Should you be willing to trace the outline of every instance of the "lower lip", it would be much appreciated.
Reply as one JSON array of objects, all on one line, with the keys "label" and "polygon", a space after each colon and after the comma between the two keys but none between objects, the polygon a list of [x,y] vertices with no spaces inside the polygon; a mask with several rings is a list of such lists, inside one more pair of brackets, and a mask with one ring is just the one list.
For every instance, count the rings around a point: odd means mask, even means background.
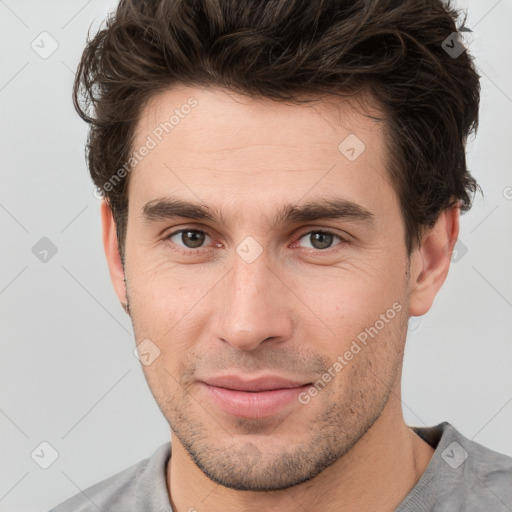
[{"label": "lower lip", "polygon": [[246,418],[263,418],[271,416],[277,413],[287,405],[294,401],[298,404],[298,396],[312,385],[308,384],[300,387],[254,392],[249,392],[229,389],[208,385],[203,383],[203,386],[214,403],[227,413],[236,416]]}]

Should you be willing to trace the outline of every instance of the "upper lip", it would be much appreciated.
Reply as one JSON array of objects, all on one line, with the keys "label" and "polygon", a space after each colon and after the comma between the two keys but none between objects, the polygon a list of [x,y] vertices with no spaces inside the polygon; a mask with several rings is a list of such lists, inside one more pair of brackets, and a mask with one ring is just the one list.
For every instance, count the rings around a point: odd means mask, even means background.
[{"label": "upper lip", "polygon": [[241,377],[236,375],[228,375],[226,376],[219,376],[202,379],[203,382],[211,386],[220,387],[233,390],[258,392],[256,391],[265,391],[279,389],[294,388],[306,385],[306,383],[284,378],[279,376],[265,376],[263,377],[250,379]]}]

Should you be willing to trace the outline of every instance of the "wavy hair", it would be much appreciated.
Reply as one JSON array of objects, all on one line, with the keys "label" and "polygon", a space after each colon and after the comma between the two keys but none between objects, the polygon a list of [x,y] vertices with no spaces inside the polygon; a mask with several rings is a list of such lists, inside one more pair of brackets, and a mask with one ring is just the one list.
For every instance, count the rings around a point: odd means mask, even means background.
[{"label": "wavy hair", "polygon": [[121,257],[123,262],[128,210],[127,173],[116,187],[104,187],[114,173],[125,165],[131,152],[135,129],[142,110],[150,98],[176,84],[223,87],[245,95],[300,103],[327,93],[345,96],[367,90],[384,114],[388,151],[388,172],[398,196],[405,227],[405,242],[409,254],[420,241],[424,228],[433,226],[441,211],[458,203],[462,211],[469,209],[478,186],[466,167],[465,145],[468,135],[477,129],[480,85],[472,57],[465,51],[456,56],[447,50],[456,44],[455,33],[466,29],[460,15],[447,1],[436,0],[179,0],[122,0],[93,37],[89,36],[76,74],[73,91],[73,102],[79,114],[90,126],[86,149],[88,167],[95,185],[101,190],[114,215]]}]

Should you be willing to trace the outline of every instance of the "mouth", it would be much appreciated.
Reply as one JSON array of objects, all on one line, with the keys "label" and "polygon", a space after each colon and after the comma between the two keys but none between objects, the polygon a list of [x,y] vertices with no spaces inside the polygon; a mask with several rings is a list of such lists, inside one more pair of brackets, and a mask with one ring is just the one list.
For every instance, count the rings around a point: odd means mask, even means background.
[{"label": "mouth", "polygon": [[285,408],[290,406],[294,403],[298,405],[298,396],[313,383],[305,383],[283,378],[279,376],[268,376],[249,380],[233,375],[203,379],[200,383],[209,400],[217,407],[230,415],[250,419],[264,418],[273,416]]}]

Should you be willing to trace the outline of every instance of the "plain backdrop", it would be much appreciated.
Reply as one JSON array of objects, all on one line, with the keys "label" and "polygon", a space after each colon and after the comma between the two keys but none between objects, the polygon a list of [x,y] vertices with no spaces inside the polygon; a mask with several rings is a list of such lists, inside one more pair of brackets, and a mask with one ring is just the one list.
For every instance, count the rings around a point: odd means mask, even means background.
[{"label": "plain backdrop", "polygon": [[[72,79],[91,23],[94,31],[115,3],[102,0],[76,1],[0,0],[0,173],[0,224],[1,228],[0,277],[1,352],[0,367],[0,511],[43,512],[72,495],[150,455],[161,444],[169,440],[169,428],[154,401],[133,351],[135,345],[131,325],[112,289],[101,242],[99,207],[85,163],[84,148],[87,127],[74,112],[71,100]],[[404,359],[403,400],[406,421],[412,425],[432,425],[448,420],[466,436],[497,451],[512,455],[512,178],[510,154],[512,127],[511,0],[467,0],[456,5],[468,9],[468,26],[474,30],[468,43],[482,77],[481,120],[478,134],[468,145],[468,165],[485,193],[476,197],[473,209],[462,217],[459,251],[442,290],[429,314],[412,321]],[[48,251],[46,263],[37,256],[41,248]],[[40,466],[53,458],[57,458],[46,470]]]}]

